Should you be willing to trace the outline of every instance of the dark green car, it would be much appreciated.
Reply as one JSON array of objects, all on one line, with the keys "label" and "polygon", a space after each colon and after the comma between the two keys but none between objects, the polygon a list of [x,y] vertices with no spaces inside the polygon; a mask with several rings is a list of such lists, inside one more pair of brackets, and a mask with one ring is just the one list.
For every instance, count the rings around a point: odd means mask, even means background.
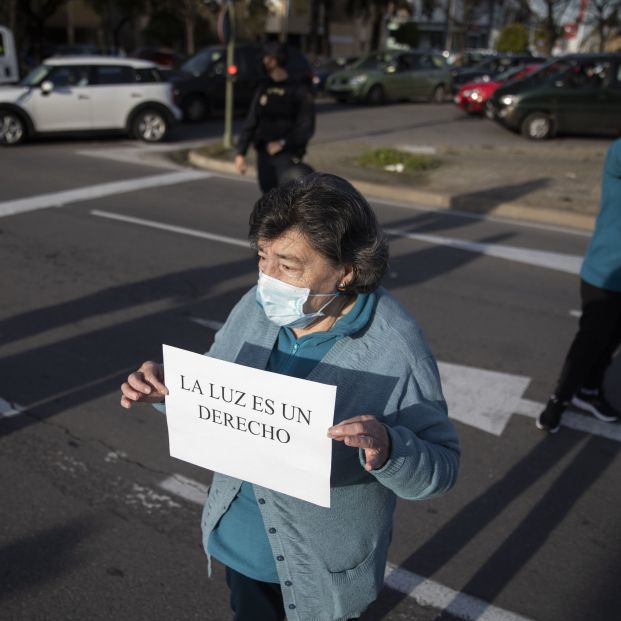
[{"label": "dark green car", "polygon": [[538,140],[549,138],[557,134],[590,134],[617,135],[621,133],[621,54],[578,54],[566,56],[552,60],[528,77],[500,88],[495,92],[488,105],[487,114],[509,128],[520,132],[529,139]]},{"label": "dark green car", "polygon": [[391,101],[412,101],[421,99],[439,102],[444,101],[451,88],[451,76],[444,59],[441,55],[430,52],[410,51],[391,51],[376,53],[363,57],[350,68],[333,74],[327,79],[326,92],[339,101],[356,101],[376,105]]}]

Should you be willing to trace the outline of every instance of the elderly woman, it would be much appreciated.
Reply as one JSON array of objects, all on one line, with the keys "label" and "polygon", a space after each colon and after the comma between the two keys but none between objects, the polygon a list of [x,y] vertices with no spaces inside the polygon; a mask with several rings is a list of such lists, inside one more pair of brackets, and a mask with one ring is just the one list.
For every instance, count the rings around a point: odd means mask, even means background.
[{"label": "elderly woman", "polygon": [[[388,259],[387,243],[368,203],[347,181],[332,175],[313,174],[270,191],[257,202],[250,217],[250,239],[258,254],[259,281],[235,306],[207,355],[223,360],[337,386],[334,425],[325,431],[333,441],[330,509],[216,473],[202,516],[204,550],[224,564],[236,620],[330,621],[357,618],[377,596],[382,586],[397,497],[417,500],[446,492],[456,481],[459,459],[458,440],[446,412],[437,366],[417,323],[387,291],[379,287]],[[148,361],[123,384],[121,404],[128,409],[135,402],[157,403],[167,393],[162,366]]]}]

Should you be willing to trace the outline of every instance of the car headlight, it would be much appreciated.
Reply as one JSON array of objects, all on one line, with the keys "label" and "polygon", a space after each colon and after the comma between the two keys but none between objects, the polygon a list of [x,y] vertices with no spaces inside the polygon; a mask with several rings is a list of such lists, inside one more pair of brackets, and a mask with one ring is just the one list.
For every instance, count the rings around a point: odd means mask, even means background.
[{"label": "car headlight", "polygon": [[361,74],[356,76],[355,76],[350,79],[350,85],[353,86],[357,86],[367,81],[368,77],[366,74]]},{"label": "car headlight", "polygon": [[500,103],[505,106],[510,106],[514,105],[517,101],[517,97],[514,95],[505,95],[500,98]]}]

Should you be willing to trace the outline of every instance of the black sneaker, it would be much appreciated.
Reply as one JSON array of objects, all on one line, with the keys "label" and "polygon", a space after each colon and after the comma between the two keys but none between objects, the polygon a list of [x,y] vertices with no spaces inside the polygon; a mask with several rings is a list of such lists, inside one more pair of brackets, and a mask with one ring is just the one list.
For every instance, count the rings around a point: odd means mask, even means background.
[{"label": "black sneaker", "polygon": [[590,393],[580,390],[571,398],[571,405],[580,411],[591,414],[599,420],[605,422],[615,422],[619,420],[619,414],[600,392]]},{"label": "black sneaker", "polygon": [[549,400],[544,409],[537,418],[536,423],[537,428],[538,428],[549,433],[555,433],[559,430],[561,417],[567,405],[566,401],[562,401],[553,395]]}]

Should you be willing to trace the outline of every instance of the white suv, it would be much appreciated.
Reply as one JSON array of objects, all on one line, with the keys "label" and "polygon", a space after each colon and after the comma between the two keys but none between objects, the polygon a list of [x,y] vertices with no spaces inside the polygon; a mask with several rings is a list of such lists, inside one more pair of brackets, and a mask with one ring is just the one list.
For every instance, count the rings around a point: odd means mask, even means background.
[{"label": "white suv", "polygon": [[16,145],[31,135],[55,132],[119,130],[149,143],[163,140],[171,124],[181,119],[181,112],[174,103],[171,84],[163,81],[154,63],[141,60],[99,56],[51,58],[45,61],[16,86],[0,88],[0,145]]}]

